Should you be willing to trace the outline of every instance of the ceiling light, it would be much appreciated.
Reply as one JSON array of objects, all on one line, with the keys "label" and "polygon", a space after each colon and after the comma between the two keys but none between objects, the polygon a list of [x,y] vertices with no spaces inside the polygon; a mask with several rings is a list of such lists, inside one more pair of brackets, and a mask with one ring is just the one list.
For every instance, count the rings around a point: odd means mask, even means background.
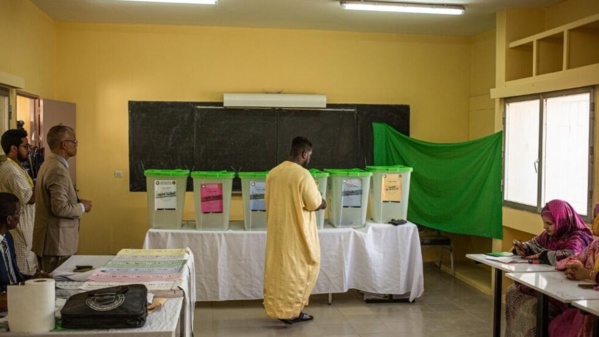
[{"label": "ceiling light", "polygon": [[370,1],[348,0],[343,0],[339,2],[343,8],[351,10],[381,11],[390,12],[420,13],[431,14],[462,15],[466,8],[460,5],[442,4],[416,3],[383,1]]},{"label": "ceiling light", "polygon": [[216,4],[219,0],[121,0],[123,1],[127,1],[148,2],[169,3],[182,4],[208,4],[212,5]]}]

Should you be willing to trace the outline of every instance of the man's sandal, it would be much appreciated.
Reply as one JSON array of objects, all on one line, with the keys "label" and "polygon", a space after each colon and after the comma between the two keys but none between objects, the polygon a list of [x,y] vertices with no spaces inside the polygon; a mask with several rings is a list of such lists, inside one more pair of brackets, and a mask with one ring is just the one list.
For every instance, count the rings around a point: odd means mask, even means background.
[{"label": "man's sandal", "polygon": [[313,316],[303,312],[301,312],[298,317],[290,319],[278,319],[282,322],[289,325],[295,323],[296,323],[313,320],[314,317]]}]

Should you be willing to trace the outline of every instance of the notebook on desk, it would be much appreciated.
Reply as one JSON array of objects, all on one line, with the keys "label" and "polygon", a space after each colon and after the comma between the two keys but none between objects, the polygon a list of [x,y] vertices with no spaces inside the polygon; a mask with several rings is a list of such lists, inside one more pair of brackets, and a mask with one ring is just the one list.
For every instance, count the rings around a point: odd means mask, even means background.
[{"label": "notebook on desk", "polygon": [[485,255],[495,257],[509,257],[514,256],[514,254],[510,252],[488,252],[490,253],[485,253]]},{"label": "notebook on desk", "polygon": [[498,257],[486,255],[485,257],[487,260],[500,262],[501,263],[511,264],[512,263],[528,263],[529,261],[530,260],[522,259],[520,256],[511,254],[513,255],[507,256],[500,256]]}]

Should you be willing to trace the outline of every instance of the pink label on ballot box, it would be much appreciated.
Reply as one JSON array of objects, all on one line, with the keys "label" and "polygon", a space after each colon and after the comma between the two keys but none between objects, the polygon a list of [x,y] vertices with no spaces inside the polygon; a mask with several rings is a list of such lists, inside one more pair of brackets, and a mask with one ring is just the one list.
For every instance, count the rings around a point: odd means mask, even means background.
[{"label": "pink label on ballot box", "polygon": [[201,213],[223,213],[223,197],[222,184],[215,183],[213,184],[202,184],[200,194],[201,192]]}]

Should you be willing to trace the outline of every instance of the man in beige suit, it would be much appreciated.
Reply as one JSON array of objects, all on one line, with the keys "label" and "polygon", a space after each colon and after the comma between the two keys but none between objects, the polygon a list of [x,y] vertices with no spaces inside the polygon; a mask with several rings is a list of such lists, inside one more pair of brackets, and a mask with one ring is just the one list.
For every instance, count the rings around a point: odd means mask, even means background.
[{"label": "man in beige suit", "polygon": [[49,131],[46,138],[47,147],[52,151],[46,157],[38,173],[35,189],[36,211],[33,238],[33,250],[40,260],[41,265],[44,271],[51,272],[77,251],[80,220],[83,213],[91,211],[91,201],[78,199],[76,191],[70,177],[68,169],[68,159],[77,155],[77,142],[75,131],[70,127],[62,125],[55,125]]}]

